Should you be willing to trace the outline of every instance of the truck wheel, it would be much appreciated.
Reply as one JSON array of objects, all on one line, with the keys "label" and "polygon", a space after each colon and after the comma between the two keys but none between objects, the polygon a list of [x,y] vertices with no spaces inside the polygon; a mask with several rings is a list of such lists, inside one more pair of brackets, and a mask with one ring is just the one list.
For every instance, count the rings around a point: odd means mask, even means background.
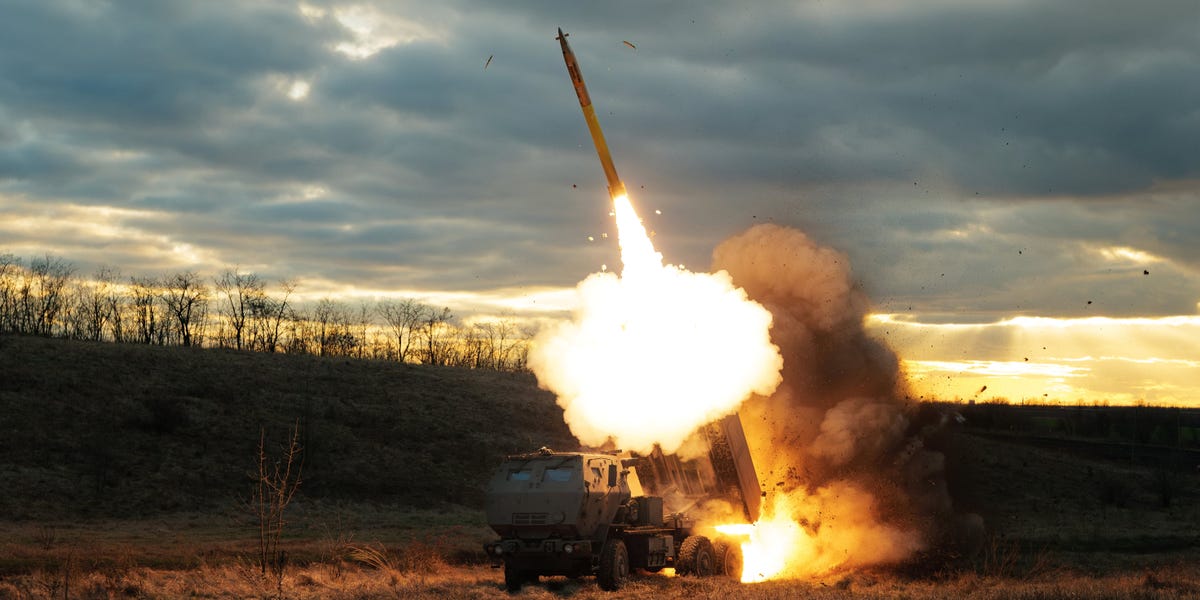
[{"label": "truck wheel", "polygon": [[718,567],[717,572],[724,575],[728,576],[736,581],[740,581],[743,567],[743,556],[740,544],[728,541],[719,541],[714,544],[715,550],[715,554]]},{"label": "truck wheel", "polygon": [[599,570],[597,574],[597,581],[600,588],[606,591],[616,591],[622,587],[630,572],[628,552],[623,540],[609,539],[604,545],[601,552]]},{"label": "truck wheel", "polygon": [[514,567],[506,563],[504,571],[505,587],[508,592],[518,592],[522,586],[531,579],[528,572]]},{"label": "truck wheel", "polygon": [[686,538],[681,545],[676,564],[676,572],[681,575],[686,575],[690,574],[702,577],[713,575],[717,567],[714,556],[713,545],[707,537],[695,535]]}]

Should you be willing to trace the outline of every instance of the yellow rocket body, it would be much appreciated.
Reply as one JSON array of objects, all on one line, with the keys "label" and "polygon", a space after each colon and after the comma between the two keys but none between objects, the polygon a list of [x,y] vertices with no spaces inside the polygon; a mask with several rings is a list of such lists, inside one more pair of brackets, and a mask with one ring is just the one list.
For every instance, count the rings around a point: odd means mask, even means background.
[{"label": "yellow rocket body", "polygon": [[611,198],[626,194],[625,188],[618,175],[612,160],[611,155],[593,106],[576,59],[566,40],[567,35],[559,28],[558,36],[567,68],[576,92],[590,133],[607,180]]}]

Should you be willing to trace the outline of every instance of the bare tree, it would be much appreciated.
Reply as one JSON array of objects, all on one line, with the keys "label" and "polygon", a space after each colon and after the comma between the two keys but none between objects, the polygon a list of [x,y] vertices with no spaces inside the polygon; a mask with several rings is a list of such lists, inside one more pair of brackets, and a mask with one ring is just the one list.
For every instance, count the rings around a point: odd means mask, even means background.
[{"label": "bare tree", "polygon": [[319,301],[314,312],[313,319],[314,332],[319,356],[355,356],[362,342],[353,332],[349,312],[344,304],[326,298]]},{"label": "bare tree", "polygon": [[258,447],[256,481],[252,501],[259,530],[260,569],[264,576],[269,573],[274,576],[281,592],[283,571],[286,565],[286,554],[280,546],[282,532],[285,524],[284,511],[292,500],[301,483],[302,466],[299,422],[291,430],[290,442],[283,448],[279,457],[271,458],[267,456],[265,430],[260,428],[260,441]]},{"label": "bare tree", "polygon": [[223,311],[225,318],[232,329],[234,347],[243,350],[248,319],[253,315],[254,307],[264,305],[265,283],[254,273],[243,273],[235,268],[226,270],[216,281],[217,290],[224,295]]},{"label": "bare tree", "polygon": [[451,310],[447,307],[438,310],[428,306],[421,316],[419,327],[419,334],[423,341],[424,349],[422,363],[440,365],[449,364],[449,355],[452,350],[451,343],[453,339],[450,321],[453,317]]},{"label": "bare tree", "polygon": [[74,267],[67,263],[61,258],[47,254],[43,258],[31,261],[28,272],[19,289],[19,298],[21,309],[21,332],[48,336],[52,334],[55,323],[64,306],[63,292],[67,282],[74,272]]},{"label": "bare tree", "polygon": [[283,330],[283,325],[288,319],[291,308],[289,303],[290,297],[295,288],[295,283],[284,279],[280,284],[283,293],[281,299],[276,299],[264,294],[261,303],[254,304],[254,313],[257,345],[256,349],[263,352],[274,353],[280,346],[280,341]]},{"label": "bare tree", "polygon": [[0,332],[14,332],[18,330],[18,288],[22,273],[21,262],[20,258],[8,253],[0,254]]},{"label": "bare tree", "polygon": [[513,319],[507,317],[502,319],[478,323],[473,327],[477,332],[482,345],[482,362],[480,367],[498,370],[504,370],[512,368],[513,356],[516,352],[520,342],[518,329]]},{"label": "bare tree", "polygon": [[397,359],[402,362],[406,362],[410,359],[412,352],[412,344],[415,331],[425,312],[429,307],[412,299],[397,300],[384,300],[379,302],[376,310],[390,328],[396,344]]},{"label": "bare tree", "polygon": [[[511,317],[459,327],[449,306],[438,309],[410,299],[363,302],[352,308],[328,298],[322,299],[307,315],[292,307],[293,282],[281,281],[281,297],[268,295],[265,283],[256,275],[229,268],[215,280],[216,293],[194,272],[177,273],[160,278],[132,276],[124,286],[116,269],[102,267],[91,280],[73,281],[74,268],[62,259],[47,255],[25,269],[13,254],[0,254],[0,331],[103,340],[108,332],[113,341],[155,344],[177,343],[187,346],[202,345],[214,332],[219,344],[264,352],[312,353],[319,355],[385,358],[436,365],[454,365],[501,370],[525,369],[530,333],[519,330]],[[222,319],[209,319],[209,309],[218,305]],[[389,331],[376,327],[380,317]]]},{"label": "bare tree", "polygon": [[461,348],[460,357],[461,363],[456,365],[475,369],[486,368],[489,364],[488,349],[482,329],[477,325],[460,329],[458,343]]},{"label": "bare tree", "polygon": [[527,325],[519,328],[518,333],[518,337],[509,356],[510,360],[510,368],[514,371],[523,371],[528,369],[528,360],[531,342],[537,333],[536,327]]},{"label": "bare tree", "polygon": [[117,317],[113,313],[108,298],[113,293],[114,275],[111,269],[103,267],[97,271],[88,287],[88,292],[85,297],[85,311],[87,318],[86,332],[89,339],[98,341],[104,339],[105,329],[112,329],[112,323]]},{"label": "bare tree", "polygon": [[[62,332],[64,336],[70,339],[98,340],[103,328],[106,318],[101,310],[97,315],[93,308],[103,308],[103,303],[96,303],[96,283],[89,281],[75,281],[68,289],[66,293],[67,301],[62,313]],[[99,319],[99,323],[93,320],[93,315]]]},{"label": "bare tree", "polygon": [[289,311],[287,322],[287,338],[283,345],[284,352],[291,354],[315,354],[319,351],[315,343],[317,336],[314,320],[304,313],[299,311]]},{"label": "bare tree", "polygon": [[192,346],[194,342],[194,331],[198,322],[202,328],[207,312],[209,291],[198,274],[189,271],[172,275],[164,279],[161,296],[174,321],[174,325],[180,337],[180,343],[184,346]]},{"label": "bare tree", "polygon": [[154,277],[132,277],[130,285],[132,296],[131,306],[134,312],[134,323],[136,330],[136,341],[144,344],[161,343],[166,338],[162,327],[158,304],[160,296],[159,292],[160,284]]},{"label": "bare tree", "polygon": [[103,291],[104,310],[108,318],[108,326],[112,340],[116,342],[125,342],[132,341],[133,335],[128,325],[127,316],[130,302],[128,294],[115,283],[122,278],[118,270],[104,266],[97,272],[96,279],[104,284]]},{"label": "bare tree", "polygon": [[357,344],[355,350],[357,357],[361,358],[365,357],[370,341],[370,331],[373,319],[372,316],[374,312],[369,301],[365,300],[361,300],[358,305],[358,309],[355,314],[354,325],[354,336],[357,340]]},{"label": "bare tree", "polygon": [[323,298],[318,303],[314,311],[313,318],[317,355],[323,356],[328,353],[327,345],[333,330],[336,328],[335,317],[335,304],[331,299]]}]

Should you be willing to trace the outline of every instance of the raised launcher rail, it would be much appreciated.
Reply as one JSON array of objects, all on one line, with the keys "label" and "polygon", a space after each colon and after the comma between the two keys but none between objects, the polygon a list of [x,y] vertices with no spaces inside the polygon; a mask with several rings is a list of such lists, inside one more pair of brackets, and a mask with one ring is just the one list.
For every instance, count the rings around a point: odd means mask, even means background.
[{"label": "raised launcher rail", "polygon": [[633,466],[647,495],[662,497],[669,513],[685,513],[704,500],[716,498],[728,501],[741,508],[748,522],[756,522],[760,512],[762,493],[743,428],[737,414],[732,414],[706,426],[702,431],[709,452],[697,457],[685,460],[674,454],[666,456],[658,446],[647,456],[636,456],[623,462],[628,466]]}]

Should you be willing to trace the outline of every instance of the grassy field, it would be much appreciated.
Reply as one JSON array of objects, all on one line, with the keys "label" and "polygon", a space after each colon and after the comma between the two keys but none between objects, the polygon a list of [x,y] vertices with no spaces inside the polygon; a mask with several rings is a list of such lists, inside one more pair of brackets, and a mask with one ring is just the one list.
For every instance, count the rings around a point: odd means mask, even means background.
[{"label": "grassy field", "polygon": [[260,432],[265,432],[270,448],[285,442],[290,428],[299,424],[304,452],[304,495],[310,499],[378,502],[432,509],[447,504],[477,506],[482,502],[482,481],[504,454],[542,446],[576,446],[551,395],[537,388],[531,375],[370,361],[0,336],[0,490],[0,520],[31,520],[127,518],[166,513],[231,510],[249,494]]},{"label": "grassy field", "polygon": [[[115,598],[119,597],[458,598],[504,597],[501,573],[486,566],[479,546],[492,537],[481,512],[483,482],[503,454],[543,446],[574,447],[554,400],[527,375],[416,366],[368,361],[0,337],[0,559],[0,598]],[[840,574],[827,580],[741,585],[726,580],[640,576],[618,595],[602,594],[592,581],[555,578],[524,589],[518,596],[534,598],[795,598],[1175,598],[1200,596],[1200,474],[1187,460],[1147,462],[1088,451],[1091,446],[1049,447],[1022,431],[973,428],[970,423],[946,438],[948,484],[958,508],[981,515],[988,533],[983,546],[968,555],[929,554],[890,569]],[[257,564],[256,522],[246,507],[260,431],[276,446],[297,423],[305,449],[304,481],[286,516],[282,545],[289,560],[281,578],[263,574]]]},{"label": "grassy field", "polygon": [[168,571],[145,568],[77,573],[68,582],[61,572],[40,572],[0,582],[0,598],[62,598],[65,592],[74,598],[274,598],[357,600],[401,598],[416,600],[441,600],[485,598],[572,599],[587,600],[734,598],[777,600],[799,598],[916,600],[949,598],[980,599],[1096,600],[1123,599],[1163,600],[1200,597],[1200,576],[1193,565],[1175,564],[1097,576],[1055,571],[1024,578],[985,576],[969,573],[934,579],[903,579],[890,574],[859,573],[825,581],[780,581],[743,585],[724,578],[675,577],[657,574],[637,574],[617,593],[602,592],[591,581],[550,578],[512,594],[505,592],[499,572],[483,566],[451,567],[429,564],[416,568],[393,567],[369,568],[340,564],[323,564],[289,570],[281,584],[262,576],[255,568],[242,564],[215,566],[206,565],[184,571]]}]

